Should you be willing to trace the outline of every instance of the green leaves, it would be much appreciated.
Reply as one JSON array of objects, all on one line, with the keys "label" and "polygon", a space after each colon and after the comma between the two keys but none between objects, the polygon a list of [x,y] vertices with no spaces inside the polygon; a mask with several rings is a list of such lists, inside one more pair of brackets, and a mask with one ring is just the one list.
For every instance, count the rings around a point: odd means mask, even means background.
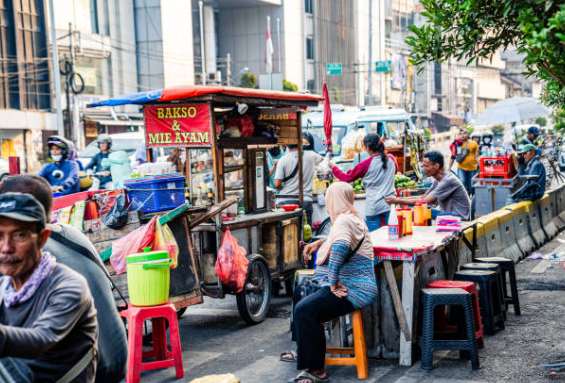
[{"label": "green leaves", "polygon": [[421,65],[428,61],[444,61],[450,58],[465,59],[468,66],[479,57],[489,59],[498,51],[511,46],[524,54],[524,63],[527,75],[535,75],[546,83],[543,101],[549,105],[560,105],[565,107],[565,6],[564,1],[546,0],[420,0],[424,10],[421,14],[427,18],[428,23],[421,27],[410,26],[411,35],[404,41],[412,47],[411,62],[415,65]]}]

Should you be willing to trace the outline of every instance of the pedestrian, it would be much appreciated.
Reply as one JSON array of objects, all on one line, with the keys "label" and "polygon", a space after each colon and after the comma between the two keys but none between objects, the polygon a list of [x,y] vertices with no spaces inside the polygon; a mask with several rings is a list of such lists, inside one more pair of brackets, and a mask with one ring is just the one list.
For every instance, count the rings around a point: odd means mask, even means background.
[{"label": "pedestrian", "polygon": [[488,131],[483,134],[482,139],[482,143],[480,147],[480,153],[489,153],[493,145],[493,140],[494,136],[492,132]]},{"label": "pedestrian", "polygon": [[[293,312],[294,323],[293,340],[297,342],[297,369],[302,371],[293,381],[297,383],[317,383],[329,381],[325,368],[326,341],[324,331],[324,323],[369,305],[376,299],[378,292],[373,265],[373,247],[367,225],[353,205],[355,197],[353,189],[348,183],[339,183],[331,184],[326,193],[326,205],[332,224],[327,240],[319,240],[305,247],[304,255],[306,260],[317,250],[315,278],[321,283],[321,289],[299,301]],[[286,353],[280,356],[282,360],[296,354]],[[296,288],[294,299],[298,300],[301,292]]]},{"label": "pedestrian", "polygon": [[390,206],[386,203],[385,198],[395,196],[396,192],[394,186],[395,164],[391,158],[387,156],[384,144],[378,135],[374,133],[369,133],[364,137],[363,142],[364,147],[369,157],[361,162],[354,168],[345,173],[337,166],[330,162],[330,167],[335,177],[344,182],[353,182],[361,177],[366,197],[365,219],[370,232],[374,231],[387,224],[390,212]]},{"label": "pedestrian", "polygon": [[469,220],[471,203],[468,195],[461,181],[451,172],[446,170],[444,166],[444,157],[440,152],[434,151],[424,153],[423,165],[423,169],[426,176],[435,178],[432,184],[428,189],[423,196],[405,197],[392,197],[386,199],[387,203],[392,204],[414,205],[419,202],[424,202],[429,205],[436,202],[439,204],[440,209],[432,208],[432,218],[435,219],[439,213],[447,212],[459,217],[463,220]]},{"label": "pedestrian", "polygon": [[522,146],[530,144],[535,146],[536,145],[536,141],[540,134],[540,132],[539,128],[535,126],[530,126],[532,127],[529,127],[525,136],[519,142],[520,146]]},{"label": "pedestrian", "polygon": [[[298,145],[288,145],[288,152],[278,161],[274,178],[274,186],[280,192],[277,194],[276,207],[287,204],[298,204],[299,191],[298,156]],[[322,157],[314,151],[307,150],[302,153],[303,194],[303,207],[306,213],[308,223],[310,226],[312,222],[313,206],[313,186],[315,169],[317,165],[323,161]],[[305,136],[302,143],[305,147],[310,144]]]},{"label": "pedestrian", "polygon": [[526,179],[525,184],[519,189],[508,197],[507,204],[523,201],[534,201],[540,199],[545,194],[546,186],[546,171],[544,166],[539,159],[537,147],[531,144],[526,144],[519,153],[518,164],[518,173],[521,177]]},{"label": "pedestrian", "polygon": [[[460,144],[457,145],[456,149],[455,160],[459,163],[457,173],[459,178],[463,184],[469,195],[473,194],[472,178],[475,176],[479,165],[479,147],[476,142],[469,139],[469,131],[462,127],[459,132],[460,134]],[[450,161],[448,170],[451,170],[454,162],[453,155]]]},{"label": "pedestrian", "polygon": [[67,140],[59,136],[52,136],[48,138],[48,157],[54,161],[46,166],[37,174],[46,179],[51,186],[52,192],[57,192],[66,195],[80,192],[79,175],[79,166],[76,161],[69,160],[70,148]]},{"label": "pedestrian", "polygon": [[275,190],[274,181],[275,171],[276,171],[279,159],[284,155],[284,152],[279,145],[273,145],[268,148],[267,153],[268,164],[269,174],[269,187]]},{"label": "pedestrian", "polygon": [[13,193],[0,194],[0,275],[0,295],[4,296],[0,304],[0,381],[21,383],[36,382],[56,382],[70,372],[70,382],[94,382],[97,363],[97,344],[98,328],[93,300],[85,278],[68,267],[58,263],[52,253],[42,250],[51,233],[46,227],[46,215],[43,207],[31,194]]},{"label": "pedestrian", "polygon": [[[91,241],[79,230],[73,226],[62,224],[50,224],[51,235],[42,249],[53,255],[58,263],[67,266],[83,276],[86,280],[94,300],[99,330],[98,339],[99,360],[97,365],[96,382],[116,383],[121,381],[125,376],[128,349],[126,335],[122,320],[118,312],[112,291],[108,282],[108,273]],[[48,183],[42,178],[32,174],[23,174],[7,178],[0,186],[0,194],[24,190],[36,198],[46,211],[47,222],[51,222],[51,214],[53,199]]]}]

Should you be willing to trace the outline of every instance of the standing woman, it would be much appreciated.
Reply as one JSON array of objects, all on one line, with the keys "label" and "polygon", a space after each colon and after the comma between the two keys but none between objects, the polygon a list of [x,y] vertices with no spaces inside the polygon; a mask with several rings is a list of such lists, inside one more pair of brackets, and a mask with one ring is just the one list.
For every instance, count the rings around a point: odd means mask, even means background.
[{"label": "standing woman", "polygon": [[359,178],[362,178],[366,197],[366,203],[365,212],[367,225],[370,231],[374,231],[387,224],[390,211],[390,205],[386,203],[385,198],[396,196],[394,185],[395,165],[394,161],[386,154],[384,143],[376,133],[368,133],[363,140],[364,147],[369,156],[369,158],[361,162],[354,168],[345,173],[332,163],[330,163],[334,176],[344,182],[352,182]]},{"label": "standing woman", "polygon": [[346,183],[334,183],[328,189],[326,195],[326,207],[332,223],[329,235],[325,241],[320,240],[306,246],[304,253],[305,259],[317,250],[315,275],[322,287],[319,291],[302,299],[294,308],[294,321],[293,338],[297,343],[297,370],[304,370],[294,379],[294,383],[323,383],[329,381],[325,369],[326,342],[323,323],[369,305],[376,300],[378,292],[373,265],[373,248],[367,226],[353,205],[355,197],[352,187]]}]

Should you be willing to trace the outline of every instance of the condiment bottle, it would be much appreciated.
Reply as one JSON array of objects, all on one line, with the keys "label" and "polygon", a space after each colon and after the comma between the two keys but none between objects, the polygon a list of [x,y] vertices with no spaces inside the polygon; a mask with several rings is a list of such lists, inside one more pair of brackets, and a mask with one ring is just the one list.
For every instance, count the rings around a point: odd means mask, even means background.
[{"label": "condiment bottle", "polygon": [[208,199],[206,205],[208,209],[210,209],[214,203],[214,197],[212,192],[211,191],[208,195]]},{"label": "condiment bottle", "polygon": [[422,206],[422,202],[416,202],[416,205],[414,205],[414,225],[417,226],[425,226],[425,218],[424,207]]},{"label": "condiment bottle", "polygon": [[428,205],[426,205],[426,212],[425,210],[426,216],[425,216],[426,218],[427,226],[432,226],[432,210],[430,206]]},{"label": "condiment bottle", "polygon": [[198,187],[196,199],[195,206],[201,206],[203,205],[202,198],[202,188],[200,187]]},{"label": "condiment bottle", "polygon": [[399,224],[397,215],[395,214],[396,210],[393,204],[391,207],[391,214],[389,214],[388,227],[388,239],[391,240],[398,240],[399,238]]},{"label": "condiment bottle", "polygon": [[399,204],[399,206],[396,210],[396,215],[397,215],[399,231],[398,234],[400,238],[404,236],[405,234],[405,223],[403,214],[402,210]]},{"label": "condiment bottle", "polygon": [[405,235],[412,235],[413,233],[412,212],[412,211],[409,207],[405,207],[403,210],[403,214],[405,221],[405,229],[404,231]]}]

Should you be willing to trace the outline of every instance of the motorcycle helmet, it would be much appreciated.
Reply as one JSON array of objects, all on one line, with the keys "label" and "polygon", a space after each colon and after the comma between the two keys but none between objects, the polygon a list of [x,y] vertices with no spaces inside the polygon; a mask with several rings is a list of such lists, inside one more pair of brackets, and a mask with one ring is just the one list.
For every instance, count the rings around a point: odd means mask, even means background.
[{"label": "motorcycle helmet", "polygon": [[57,146],[62,149],[62,160],[64,160],[68,158],[69,152],[69,145],[66,139],[60,136],[50,136],[48,139],[47,145],[48,151],[48,158],[53,159],[51,155],[51,151],[50,150],[53,145]]},{"label": "motorcycle helmet", "polygon": [[471,139],[476,138],[481,138],[481,134],[478,132],[473,132],[470,137]]},{"label": "motorcycle helmet", "polygon": [[111,149],[112,143],[112,138],[107,134],[100,134],[97,139],[96,141],[98,144],[104,142],[108,144],[108,149]]}]

